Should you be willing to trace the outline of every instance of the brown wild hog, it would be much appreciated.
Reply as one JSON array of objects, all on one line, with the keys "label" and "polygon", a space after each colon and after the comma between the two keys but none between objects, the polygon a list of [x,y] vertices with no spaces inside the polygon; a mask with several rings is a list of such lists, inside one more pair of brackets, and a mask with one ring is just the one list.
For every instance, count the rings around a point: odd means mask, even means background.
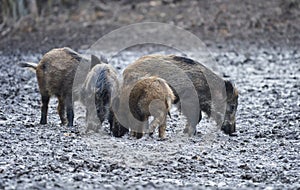
[{"label": "brown wild hog", "polygon": [[235,122],[235,117],[238,104],[238,92],[231,82],[224,80],[203,65],[193,60],[184,57],[172,55],[148,55],[140,58],[126,68],[123,73],[123,77],[124,83],[136,81],[140,78],[146,75],[158,76],[166,80],[176,96],[174,103],[183,102],[179,99],[185,93],[184,83],[179,75],[178,69],[188,77],[192,83],[197,93],[199,105],[199,113],[195,119],[189,115],[195,114],[188,110],[191,107],[186,107],[181,110],[183,114],[187,117],[188,124],[183,132],[187,132],[191,135],[196,133],[196,126],[201,120],[202,116],[201,112],[205,112],[208,116],[213,118],[225,133],[231,135],[236,131]]},{"label": "brown wild hog", "polygon": [[[36,72],[37,79],[42,101],[41,111],[41,115],[40,124],[47,124],[47,118],[48,104],[51,96],[55,95],[58,99],[58,105],[57,110],[62,124],[66,124],[65,115],[65,110],[67,113],[68,126],[73,126],[74,115],[73,106],[73,101],[72,92],[73,82],[77,68],[81,62],[89,61],[70,48],[65,47],[51,50],[44,55],[38,64],[26,62],[18,63],[22,67],[26,67],[33,68]],[[91,64],[93,65],[94,56],[92,56]]]},{"label": "brown wild hog", "polygon": [[[144,127],[146,124],[146,129],[149,129],[152,134],[156,128],[159,127],[159,137],[163,139],[165,138],[166,122],[167,115],[175,98],[173,92],[169,86],[166,81],[160,78],[152,76],[153,77],[146,77],[141,79],[136,82],[130,92],[129,97],[129,107],[132,114],[137,120],[144,122],[144,126],[140,126],[143,129],[133,130],[133,135],[139,138],[142,136],[142,132],[144,129]],[[150,116],[153,116],[153,120],[148,127],[148,120]]]},{"label": "brown wild hog", "polygon": [[[88,74],[84,83],[81,93],[81,101],[86,107],[86,116],[87,128],[86,133],[91,129],[98,131],[100,127],[106,118],[110,125],[110,130],[115,137],[120,137],[124,135],[129,130],[124,127],[117,121],[113,111],[111,107],[111,102],[113,97],[117,95],[117,91],[119,88],[119,83],[117,73],[114,68],[110,65],[104,63],[98,64],[94,66]],[[100,126],[94,126],[93,121],[95,120],[94,116],[97,116],[100,121]]]}]

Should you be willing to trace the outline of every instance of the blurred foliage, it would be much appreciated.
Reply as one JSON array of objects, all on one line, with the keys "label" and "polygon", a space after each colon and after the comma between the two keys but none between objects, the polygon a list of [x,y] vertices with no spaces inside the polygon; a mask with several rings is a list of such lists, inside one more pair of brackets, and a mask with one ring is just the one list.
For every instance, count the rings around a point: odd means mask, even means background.
[{"label": "blurred foliage", "polygon": [[0,23],[8,24],[8,25],[12,24],[16,22],[23,17],[27,15],[30,15],[35,18],[39,16],[46,16],[50,14],[55,14],[59,9],[63,8],[67,8],[78,5],[79,1],[80,0],[1,0],[0,7],[1,12],[0,19]]}]

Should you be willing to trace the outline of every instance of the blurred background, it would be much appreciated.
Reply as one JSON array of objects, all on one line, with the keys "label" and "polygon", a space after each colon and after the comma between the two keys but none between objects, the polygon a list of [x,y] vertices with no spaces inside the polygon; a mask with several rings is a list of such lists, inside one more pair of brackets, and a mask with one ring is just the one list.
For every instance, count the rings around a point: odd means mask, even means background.
[{"label": "blurred background", "polygon": [[300,1],[296,0],[271,0],[267,1],[253,0],[240,1],[234,0],[215,0],[207,1],[201,0],[197,1],[193,0],[188,1],[180,0],[154,0],[150,1],[134,0],[112,0],[108,1],[100,0],[85,1],[73,0],[1,0],[0,8],[1,12],[0,17],[0,51],[9,52],[18,50],[23,51],[40,52],[44,52],[54,47],[65,46],[69,46],[75,49],[79,49],[86,48],[106,33],[118,28],[129,24],[148,21],[169,23],[183,28],[194,33],[209,46],[223,46],[227,44],[244,43],[256,43],[267,46],[271,45],[280,46],[299,46],[300,16]]}]

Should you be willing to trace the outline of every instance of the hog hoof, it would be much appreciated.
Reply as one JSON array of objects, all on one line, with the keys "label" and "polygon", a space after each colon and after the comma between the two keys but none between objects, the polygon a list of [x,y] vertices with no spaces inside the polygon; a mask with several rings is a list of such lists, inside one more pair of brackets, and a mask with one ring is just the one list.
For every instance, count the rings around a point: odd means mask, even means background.
[{"label": "hog hoof", "polygon": [[143,137],[143,133],[140,133],[136,132],[135,135],[136,138],[139,139]]},{"label": "hog hoof", "polygon": [[184,133],[189,135],[190,137],[196,135],[197,134],[197,130],[192,128],[193,127],[186,127],[183,132]]},{"label": "hog hoof", "polygon": [[99,127],[97,127],[94,129],[95,133],[99,133],[100,132]]},{"label": "hog hoof", "polygon": [[153,137],[154,132],[150,132],[149,135],[151,137]]},{"label": "hog hoof", "polygon": [[43,125],[47,124],[47,122],[43,121],[41,121],[40,124]]},{"label": "hog hoof", "polygon": [[186,127],[183,132],[184,133],[186,134],[186,132],[187,134],[189,129]]},{"label": "hog hoof", "polygon": [[72,128],[71,131],[70,129],[71,133],[77,134],[80,134],[80,132],[77,127]]},{"label": "hog hoof", "polygon": [[161,137],[163,138],[160,138],[156,141],[167,141],[169,139],[166,137]]}]

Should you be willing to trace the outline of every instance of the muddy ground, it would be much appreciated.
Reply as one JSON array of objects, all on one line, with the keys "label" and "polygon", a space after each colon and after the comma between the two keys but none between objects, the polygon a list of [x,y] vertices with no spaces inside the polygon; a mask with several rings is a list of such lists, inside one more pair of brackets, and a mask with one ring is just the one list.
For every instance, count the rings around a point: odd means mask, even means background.
[{"label": "muddy ground", "polygon": [[[102,11],[96,18],[92,17],[74,17],[81,9],[72,8],[68,11],[57,13],[61,15],[42,19],[33,24],[33,30],[22,30],[18,28],[6,28],[10,33],[1,32],[0,47],[0,74],[1,78],[0,103],[0,189],[120,189],[124,188],[141,189],[175,189],[300,189],[300,128],[299,124],[300,118],[300,82],[299,20],[296,1],[271,1],[267,3],[255,2],[250,3],[214,2],[210,4],[193,1],[153,1],[146,3],[139,1],[135,3],[129,1],[113,2],[100,5],[106,9],[95,9],[89,5],[87,10]],[[227,136],[218,130],[211,132],[213,124],[205,117],[198,126],[198,133],[195,137],[189,138],[183,134],[184,120],[176,111],[172,110],[172,118],[168,120],[167,140],[161,142],[156,135],[152,138],[147,137],[137,140],[129,136],[118,138],[110,137],[107,125],[98,134],[92,133],[85,135],[74,133],[69,128],[59,125],[59,119],[56,110],[56,99],[51,99],[47,126],[38,124],[40,113],[40,99],[35,74],[30,71],[19,68],[16,64],[19,60],[38,61],[44,53],[54,47],[69,46],[79,51],[83,51],[104,34],[120,26],[141,21],[158,21],[175,24],[193,32],[205,42],[217,63],[217,71],[220,76],[234,81],[240,93],[237,117],[237,136]],[[141,48],[133,48],[122,52],[110,62],[121,72],[124,67],[142,55],[150,53],[173,53],[170,49],[149,46]],[[75,126],[84,129],[84,111],[80,104],[76,104]],[[193,14],[193,9],[200,10],[200,14]],[[61,21],[55,25],[53,21]],[[117,6],[119,11],[115,12]]]}]

